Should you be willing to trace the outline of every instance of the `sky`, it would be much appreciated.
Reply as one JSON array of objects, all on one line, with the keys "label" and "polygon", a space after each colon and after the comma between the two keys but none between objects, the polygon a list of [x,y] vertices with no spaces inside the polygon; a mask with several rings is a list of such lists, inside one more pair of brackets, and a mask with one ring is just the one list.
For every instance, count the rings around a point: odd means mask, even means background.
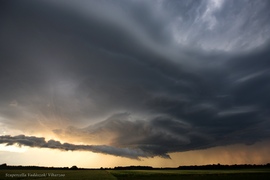
[{"label": "sky", "polygon": [[270,111],[270,10],[270,2],[266,0],[146,0],[56,0],[24,0],[20,1],[0,0],[0,156],[1,162],[13,165],[29,165],[69,167],[73,165],[80,167],[110,167],[132,165],[146,165],[156,167],[177,167],[181,165],[224,164],[262,164],[270,162]]}]

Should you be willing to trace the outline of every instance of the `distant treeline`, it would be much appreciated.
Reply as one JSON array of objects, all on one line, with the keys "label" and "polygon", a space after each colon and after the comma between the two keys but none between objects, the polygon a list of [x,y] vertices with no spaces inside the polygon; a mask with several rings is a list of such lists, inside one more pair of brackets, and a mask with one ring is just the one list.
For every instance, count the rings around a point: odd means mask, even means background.
[{"label": "distant treeline", "polygon": [[[150,166],[119,166],[112,168],[105,168],[101,167],[100,169],[120,170],[156,170],[169,169],[174,170],[172,169],[179,170],[221,170],[244,169],[251,169],[270,168],[270,163],[266,163],[268,164],[259,165],[253,164],[254,165],[248,164],[244,164],[240,165],[234,164],[236,165],[224,165],[218,164],[202,165],[184,166],[180,166],[176,168],[169,168],[171,167],[165,168],[154,168]],[[92,168],[78,168],[77,166],[67,167],[52,167],[32,166],[10,166],[6,164],[0,164],[0,169],[11,169],[30,170],[89,170]]]},{"label": "distant treeline", "polygon": [[22,165],[16,166],[10,166],[5,163],[6,164],[1,164],[0,167],[0,169],[13,169],[28,170],[44,170],[42,169],[51,170],[58,170],[69,169],[73,170],[74,169],[78,169],[77,166],[73,166],[69,168],[70,167],[51,167],[35,166],[20,166]]},{"label": "distant treeline", "polygon": [[[180,166],[177,168],[169,168],[171,167],[165,168],[154,168],[150,166],[123,166],[125,167],[119,166],[112,169],[119,170],[149,170],[154,169],[152,170],[170,169],[187,170],[216,170],[225,169],[223,170],[230,169],[246,169],[253,168],[251,169],[258,168],[270,168],[270,163],[266,164],[260,165],[253,164],[255,165],[248,164],[236,165],[238,164],[232,165],[225,165],[217,164],[203,165],[185,166]],[[109,167],[108,169],[110,169]]]},{"label": "distant treeline", "polygon": [[127,166],[121,167],[123,166],[119,166],[114,168],[116,170],[148,170],[155,169],[153,167],[149,166]]},{"label": "distant treeline", "polygon": [[189,170],[214,170],[225,169],[223,170],[228,169],[228,170],[231,169],[246,169],[253,168],[251,169],[258,168],[270,168],[270,163],[269,163],[262,165],[250,164],[246,164],[236,165],[238,164],[232,165],[224,165],[218,164],[204,165],[196,166],[198,165],[190,166],[180,166],[176,169]]}]

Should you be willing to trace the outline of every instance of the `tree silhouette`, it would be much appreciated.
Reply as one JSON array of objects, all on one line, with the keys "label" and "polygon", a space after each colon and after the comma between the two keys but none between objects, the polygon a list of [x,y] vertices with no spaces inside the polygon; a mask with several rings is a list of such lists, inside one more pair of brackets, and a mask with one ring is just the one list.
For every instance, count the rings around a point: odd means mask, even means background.
[{"label": "tree silhouette", "polygon": [[74,170],[78,169],[78,167],[74,165],[74,167],[73,165],[70,169]]}]

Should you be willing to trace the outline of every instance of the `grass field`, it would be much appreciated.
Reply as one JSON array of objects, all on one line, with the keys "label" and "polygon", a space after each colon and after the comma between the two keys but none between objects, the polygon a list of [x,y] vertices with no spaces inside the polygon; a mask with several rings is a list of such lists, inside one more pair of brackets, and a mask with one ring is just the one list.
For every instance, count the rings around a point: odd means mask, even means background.
[{"label": "grass field", "polygon": [[247,180],[258,180],[265,179],[269,180],[270,178],[270,169],[261,170],[251,169],[247,169],[245,170],[116,170],[108,171],[112,174],[119,180],[170,180],[178,179],[181,180],[181,179],[194,180],[213,180],[217,179],[224,180],[230,179],[228,180],[235,180],[233,179],[240,180],[242,179]]},{"label": "grass field", "polygon": [[[28,179],[36,179],[41,180],[45,179],[54,180],[68,179],[73,180],[117,180],[117,178],[115,177],[107,171],[103,170],[0,170],[0,179],[7,179],[14,180],[21,179],[19,180]],[[19,175],[22,177],[10,177],[13,175]]]},{"label": "grass field", "polygon": [[216,179],[225,180],[242,180],[240,179],[249,180],[270,180],[270,169],[247,169],[245,170],[0,170],[0,179],[36,179],[40,180],[44,179],[57,180],[63,179],[78,180],[142,180],[179,180],[183,179],[198,180],[212,180]]}]

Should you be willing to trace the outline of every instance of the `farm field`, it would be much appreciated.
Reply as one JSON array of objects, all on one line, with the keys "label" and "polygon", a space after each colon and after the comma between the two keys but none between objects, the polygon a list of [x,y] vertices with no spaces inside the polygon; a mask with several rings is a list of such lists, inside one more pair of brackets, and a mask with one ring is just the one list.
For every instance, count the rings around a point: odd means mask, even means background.
[{"label": "farm field", "polygon": [[240,179],[249,180],[263,180],[270,179],[270,169],[247,169],[243,170],[0,170],[0,179],[36,179],[41,180],[45,179],[56,180],[64,179],[77,180],[77,179],[84,180],[139,180],[171,180],[178,179],[197,180],[212,180],[216,179],[225,180],[229,179],[232,180],[242,180]]},{"label": "farm field", "polygon": [[119,180],[138,180],[136,179],[145,180],[172,180],[176,179],[199,180],[213,180],[217,179],[224,180],[230,179],[231,180],[239,180],[243,179],[247,180],[270,179],[270,169],[247,169],[245,170],[116,170],[108,171],[112,174]]},{"label": "farm field", "polygon": [[[0,180],[5,179],[15,180],[20,179],[20,180],[29,179],[35,179],[42,180],[46,179],[53,180],[62,180],[60,179],[66,180],[64,179],[73,180],[117,180],[117,178],[115,177],[107,171],[103,170],[0,170]],[[13,175],[17,175],[17,174],[22,176],[20,177],[10,177]]]}]

